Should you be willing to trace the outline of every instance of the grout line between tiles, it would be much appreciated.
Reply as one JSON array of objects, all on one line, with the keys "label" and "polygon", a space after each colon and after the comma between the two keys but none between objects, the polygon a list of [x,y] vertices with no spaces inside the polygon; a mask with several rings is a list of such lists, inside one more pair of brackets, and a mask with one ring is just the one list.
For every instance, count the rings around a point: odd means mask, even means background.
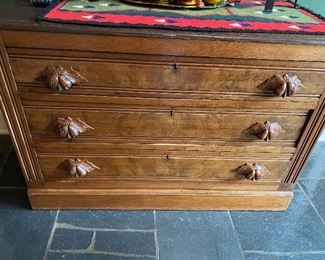
[{"label": "grout line between tiles", "polygon": [[79,230],[86,231],[97,231],[116,232],[129,232],[146,233],[155,232],[155,229],[121,229],[103,228],[92,228],[75,226],[70,224],[64,223],[56,223],[56,228],[65,229]]},{"label": "grout line between tiles", "polygon": [[156,259],[159,260],[160,254],[159,255],[160,250],[159,247],[158,234],[157,221],[156,216],[156,212],[154,209],[153,213],[154,217],[154,223],[155,229],[154,236],[156,248]]},{"label": "grout line between tiles", "polygon": [[310,204],[313,208],[316,213],[324,225],[325,225],[325,221],[324,220],[319,213],[317,209],[313,203],[310,199],[309,197],[303,188],[300,184],[299,181],[297,184],[300,188],[304,195],[306,197]]},{"label": "grout line between tiles", "polygon": [[92,239],[90,243],[90,244],[86,250],[88,252],[95,252],[95,245],[96,235],[96,231],[94,231],[93,234]]},{"label": "grout line between tiles", "polygon": [[290,256],[307,255],[307,254],[320,255],[325,254],[325,251],[304,251],[286,252],[275,252],[269,251],[251,250],[245,250],[244,252],[245,254],[252,253],[262,255],[266,255],[283,256]]},{"label": "grout line between tiles", "polygon": [[45,252],[43,259],[44,260],[46,260],[48,253],[50,250],[50,249],[53,239],[56,227],[58,217],[60,210],[58,210],[56,214],[56,215],[53,225],[48,241]]},{"label": "grout line between tiles", "polygon": [[230,213],[230,211],[227,211],[228,216],[230,220],[232,227],[234,231],[234,233],[236,237],[239,247],[241,254],[243,259],[246,259],[245,255],[240,242],[238,233],[236,229]]},{"label": "grout line between tiles", "polygon": [[90,252],[86,250],[74,250],[76,249],[60,250],[50,249],[49,252],[58,253],[64,253],[81,254],[87,253],[96,254],[102,254],[115,256],[130,257],[143,257],[154,258],[157,257],[153,255],[137,254],[131,254],[114,252],[104,251],[94,251]]}]

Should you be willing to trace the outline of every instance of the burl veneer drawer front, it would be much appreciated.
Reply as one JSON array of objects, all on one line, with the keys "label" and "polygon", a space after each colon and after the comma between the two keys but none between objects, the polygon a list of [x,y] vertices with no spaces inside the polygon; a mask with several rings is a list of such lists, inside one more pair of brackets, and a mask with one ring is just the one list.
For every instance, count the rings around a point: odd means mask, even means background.
[{"label": "burl veneer drawer front", "polygon": [[235,169],[247,163],[251,164],[256,163],[266,169],[259,180],[270,180],[275,181],[281,179],[290,162],[288,159],[267,159],[251,157],[247,158],[234,158],[211,156],[201,156],[196,153],[183,155],[172,152],[168,154],[150,154],[139,151],[133,154],[110,154],[81,156],[73,153],[67,154],[46,155],[41,153],[38,157],[41,169],[46,180],[52,179],[97,178],[103,178],[107,177],[116,178],[142,178],[151,177],[165,179],[219,179],[251,181]]},{"label": "burl veneer drawer front", "polygon": [[[102,110],[102,111],[62,109],[25,108],[25,112],[32,136],[43,136],[47,137],[56,136],[59,138],[70,138],[86,136],[90,136],[94,138],[117,137],[151,137],[190,138],[188,137],[199,138],[230,139],[237,140],[257,140],[257,137],[243,132],[251,126],[258,122],[276,122],[284,130],[275,137],[275,140],[284,140],[295,141],[299,136],[305,124],[307,118],[307,114],[284,114],[266,113],[262,115],[257,112],[241,112],[207,111],[156,110],[149,111],[136,109],[123,110],[119,109]],[[76,129],[84,128],[79,133]]]},{"label": "burl veneer drawer front", "polygon": [[[281,76],[288,73],[290,76],[297,75],[305,87],[297,90],[297,94],[311,94],[320,95],[324,87],[325,75],[324,71],[315,69],[309,71],[303,68],[279,68],[268,66],[252,66],[225,64],[208,64],[180,63],[128,61],[98,61],[76,60],[35,59],[27,58],[11,58],[11,64],[16,81],[18,84],[49,84],[49,81],[56,78],[59,83],[54,88],[66,89],[71,87],[63,85],[64,77],[59,75],[65,73],[72,74],[76,71],[81,75],[80,82],[75,82],[71,85],[80,85],[74,87],[80,89],[85,86],[89,86],[99,88],[103,91],[107,88],[111,87],[119,89],[147,89],[183,90],[192,91],[235,92],[269,94],[273,93],[266,89],[257,87],[263,82],[276,74]],[[42,74],[51,75],[46,79],[39,79]],[[60,68],[61,72],[59,73],[54,68]],[[57,73],[57,75],[51,78],[52,73]],[[45,69],[51,67],[50,71]]]}]

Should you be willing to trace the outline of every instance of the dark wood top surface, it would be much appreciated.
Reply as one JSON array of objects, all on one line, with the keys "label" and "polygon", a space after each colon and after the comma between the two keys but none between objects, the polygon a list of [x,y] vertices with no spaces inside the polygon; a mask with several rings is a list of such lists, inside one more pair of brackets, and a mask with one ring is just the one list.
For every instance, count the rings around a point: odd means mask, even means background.
[{"label": "dark wood top surface", "polygon": [[29,0],[0,0],[0,29],[19,30],[56,32],[67,33],[105,34],[112,35],[121,35],[155,37],[188,38],[196,38],[215,39],[235,41],[243,41],[262,42],[277,43],[300,44],[310,44],[325,45],[325,35],[312,35],[290,34],[252,33],[217,33],[205,32],[207,33],[197,32],[182,31],[163,29],[150,29],[128,28],[118,28],[94,26],[65,24],[46,22],[40,22],[36,21],[36,14],[43,9],[30,6]]}]

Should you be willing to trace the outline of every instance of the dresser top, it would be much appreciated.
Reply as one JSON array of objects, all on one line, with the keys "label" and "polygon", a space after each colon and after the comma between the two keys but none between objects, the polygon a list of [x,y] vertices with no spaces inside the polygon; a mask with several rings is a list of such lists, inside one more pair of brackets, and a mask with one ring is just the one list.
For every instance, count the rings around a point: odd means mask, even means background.
[{"label": "dresser top", "polygon": [[196,32],[182,31],[163,29],[150,29],[128,28],[121,28],[103,27],[87,25],[78,25],[57,23],[45,22],[40,22],[36,21],[36,14],[43,9],[30,6],[29,0],[4,0],[0,2],[0,30],[15,30],[38,31],[65,33],[99,34],[113,35],[136,36],[174,38],[188,38],[193,39],[197,38],[204,39],[234,41],[278,43],[291,44],[304,44],[325,45],[325,35],[311,35],[271,33],[243,33],[217,32],[213,33],[209,32]]}]

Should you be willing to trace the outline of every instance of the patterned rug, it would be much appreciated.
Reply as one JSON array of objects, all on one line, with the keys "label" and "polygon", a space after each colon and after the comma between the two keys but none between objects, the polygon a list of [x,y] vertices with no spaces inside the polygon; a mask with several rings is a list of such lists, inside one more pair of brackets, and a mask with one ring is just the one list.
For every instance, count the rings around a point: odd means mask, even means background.
[{"label": "patterned rug", "polygon": [[[324,19],[325,19],[325,1],[321,0],[298,0],[297,2],[298,6],[303,7],[303,8],[312,12],[320,16]],[[291,2],[295,2],[295,0],[290,0]]]},{"label": "patterned rug", "polygon": [[243,0],[234,7],[224,7],[213,9],[196,10],[182,9],[175,10],[159,8],[155,8],[135,5],[116,0],[103,0],[95,2],[90,2],[86,0],[66,0],[48,8],[39,15],[39,19],[45,21],[80,24],[90,24],[102,26],[156,28],[161,28],[182,30],[205,31],[215,32],[220,31],[259,32],[318,34],[325,34],[325,21],[321,18],[301,8],[297,9],[293,8],[292,3],[285,1],[277,1],[272,14],[264,14],[263,11],[265,2],[262,0]]}]

